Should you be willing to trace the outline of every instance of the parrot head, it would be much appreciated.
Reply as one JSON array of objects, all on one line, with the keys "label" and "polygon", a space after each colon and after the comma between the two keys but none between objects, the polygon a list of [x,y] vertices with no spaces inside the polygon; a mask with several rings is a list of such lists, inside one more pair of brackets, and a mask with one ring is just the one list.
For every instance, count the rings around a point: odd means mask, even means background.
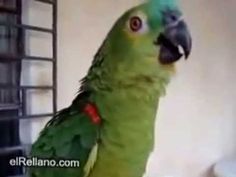
[{"label": "parrot head", "polygon": [[184,55],[187,59],[191,50],[191,36],[188,30],[188,28],[182,16],[182,14],[175,0],[150,0],[149,2],[133,8],[128,11],[120,18],[111,32],[112,40],[113,38],[112,44],[115,44],[111,47],[117,51],[121,50],[121,52],[125,55],[129,53],[140,55],[157,55],[158,62],[162,64],[169,64],[174,62],[180,59]]},{"label": "parrot head", "polygon": [[175,0],[150,0],[150,1],[134,8],[125,13],[118,21],[115,26],[111,32],[113,49],[120,52],[125,55],[129,53],[133,55],[137,54],[146,55],[157,55],[158,62],[162,64],[170,64],[180,59],[184,55],[186,59],[189,56],[191,48],[191,37],[186,24],[183,19],[182,14]]},{"label": "parrot head", "polygon": [[160,77],[172,74],[174,70],[174,63],[183,57],[187,59],[190,53],[192,45],[191,36],[186,23],[183,18],[177,2],[174,0],[149,0],[149,1],[133,8],[124,13],[117,21],[109,33],[104,43],[104,47],[103,52],[106,56],[102,66],[107,70],[112,81],[117,80],[117,83],[123,82],[130,83],[131,79],[135,78],[135,83],[140,75],[143,78]]}]

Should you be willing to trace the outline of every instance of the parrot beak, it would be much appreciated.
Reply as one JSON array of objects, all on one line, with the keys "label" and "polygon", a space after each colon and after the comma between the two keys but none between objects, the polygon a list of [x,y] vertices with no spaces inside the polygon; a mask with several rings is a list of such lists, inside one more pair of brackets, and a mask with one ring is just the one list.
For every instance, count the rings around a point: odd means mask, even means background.
[{"label": "parrot beak", "polygon": [[186,24],[181,17],[181,13],[177,11],[172,11],[168,10],[168,11],[164,13],[164,17],[163,21],[164,27],[164,31],[160,34],[155,43],[156,45],[160,46],[160,50],[159,61],[163,64],[170,64],[177,61],[184,55],[186,60],[189,56],[191,51],[192,45],[192,41],[191,36]]}]

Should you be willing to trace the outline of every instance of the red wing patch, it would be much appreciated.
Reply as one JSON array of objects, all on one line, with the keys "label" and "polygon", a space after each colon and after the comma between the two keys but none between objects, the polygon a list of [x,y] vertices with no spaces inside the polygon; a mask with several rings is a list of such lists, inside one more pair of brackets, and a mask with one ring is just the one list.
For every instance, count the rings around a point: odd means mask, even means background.
[{"label": "red wing patch", "polygon": [[97,108],[94,104],[89,103],[85,105],[84,110],[84,111],[89,117],[94,124],[100,124],[101,122],[101,117],[99,115]]}]

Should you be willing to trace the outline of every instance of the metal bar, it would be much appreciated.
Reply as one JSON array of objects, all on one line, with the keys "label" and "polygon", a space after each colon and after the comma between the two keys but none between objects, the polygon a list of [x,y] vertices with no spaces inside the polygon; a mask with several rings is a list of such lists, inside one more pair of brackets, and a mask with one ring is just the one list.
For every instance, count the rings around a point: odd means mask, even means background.
[{"label": "metal bar", "polygon": [[44,114],[29,115],[23,116],[8,117],[2,117],[0,118],[0,122],[3,121],[15,120],[30,119],[34,119],[47,117],[51,117],[55,115],[54,113],[46,113]]},{"label": "metal bar", "polygon": [[[25,31],[23,29],[19,28],[18,30],[17,28],[17,50],[15,54],[15,55],[17,54],[22,55],[24,53],[25,49]],[[16,10],[17,14],[16,19],[17,20],[16,23],[18,24],[22,24],[22,0],[15,0],[16,4]],[[20,86],[21,82],[22,65],[21,58],[19,58],[17,59],[21,62],[16,63],[18,67],[19,73],[17,86]],[[17,90],[17,95],[19,103],[20,102],[22,101],[20,95],[21,94],[20,90]],[[22,113],[24,108],[22,104],[19,104],[20,108],[18,111],[18,116],[21,111]]]},{"label": "metal bar", "polygon": [[21,105],[16,103],[14,104],[15,103],[11,104],[0,104],[0,111],[6,111],[15,110],[13,111],[18,110],[21,108]]},{"label": "metal bar", "polygon": [[23,59],[24,60],[40,61],[43,61],[54,62],[55,59],[47,57],[32,56],[31,56],[24,56]]},{"label": "metal bar", "polygon": [[13,147],[10,147],[0,148],[0,155],[4,155],[9,154],[16,151],[22,150],[25,148],[22,146],[17,146]]},{"label": "metal bar", "polygon": [[20,24],[16,24],[4,22],[0,22],[0,26],[3,26],[11,28],[20,28],[24,30],[31,30],[40,32],[53,33],[53,30],[51,29],[40,27],[28,25]]},{"label": "metal bar", "polygon": [[18,86],[10,85],[0,84],[0,89],[6,89],[21,90],[25,89],[32,90],[51,90],[55,87],[51,86]]},{"label": "metal bar", "polygon": [[[23,54],[25,50],[25,32],[24,30],[20,28],[19,30],[18,28],[18,33],[17,40],[18,44],[17,45],[17,54],[23,55]],[[16,4],[17,18],[17,24],[20,24],[21,26],[22,22],[22,3],[21,1],[23,0],[16,0]]]},{"label": "metal bar", "polygon": [[36,1],[50,4],[54,4],[55,2],[52,0],[34,0]]},{"label": "metal bar", "polygon": [[52,27],[53,25],[53,38],[52,42],[53,52],[53,56],[54,60],[53,65],[53,88],[54,86],[53,95],[53,112],[56,113],[57,111],[57,31],[58,33],[57,24],[57,0],[54,0],[53,6],[52,9],[53,23]]},{"label": "metal bar", "polygon": [[54,62],[54,59],[52,58],[47,57],[33,56],[21,56],[5,55],[1,55],[0,53],[0,63],[3,62],[1,63],[6,62],[21,62],[23,60],[37,61],[41,61]]},{"label": "metal bar", "polygon": [[27,114],[27,95],[26,91],[28,90],[24,89],[22,91],[22,99],[21,97],[22,103],[22,116],[26,116]]},{"label": "metal bar", "polygon": [[4,13],[17,14],[17,10],[11,8],[1,7],[0,8],[0,13]]}]

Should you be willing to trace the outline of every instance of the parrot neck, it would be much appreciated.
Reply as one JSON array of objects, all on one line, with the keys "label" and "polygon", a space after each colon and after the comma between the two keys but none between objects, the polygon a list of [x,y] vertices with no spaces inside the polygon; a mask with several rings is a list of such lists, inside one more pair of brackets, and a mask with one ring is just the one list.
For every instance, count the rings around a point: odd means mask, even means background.
[{"label": "parrot neck", "polygon": [[[90,101],[95,104],[102,119],[102,126],[100,132],[101,133],[100,137],[101,141],[99,145],[98,159],[91,176],[89,177],[140,177],[144,174],[148,158],[153,148],[154,142],[155,120],[158,102],[160,97],[165,94],[165,88],[170,78],[172,71],[172,66],[166,66],[166,69],[156,63],[156,58],[151,58],[141,59],[133,57],[121,59],[128,61],[129,59],[139,61],[139,63],[131,62],[133,65],[121,65],[114,63],[111,65],[110,61],[120,61],[119,58],[107,58],[103,60],[102,55],[103,50],[101,50],[97,56],[88,74],[83,80],[81,90],[90,92]],[[106,167],[112,167],[110,169]]]},{"label": "parrot neck", "polygon": [[[98,160],[93,173],[98,177],[110,176],[115,177],[141,177],[145,171],[147,161],[150,154],[153,149],[154,141],[154,137],[155,119],[159,97],[162,95],[165,83],[157,82],[150,82],[150,80],[141,78],[140,83],[134,86],[122,85],[122,84],[117,88],[113,88],[110,90],[102,90],[95,92],[92,96],[93,100],[97,106],[103,121],[101,132],[101,144],[98,156]],[[108,166],[112,166],[112,169],[107,169]]]}]

